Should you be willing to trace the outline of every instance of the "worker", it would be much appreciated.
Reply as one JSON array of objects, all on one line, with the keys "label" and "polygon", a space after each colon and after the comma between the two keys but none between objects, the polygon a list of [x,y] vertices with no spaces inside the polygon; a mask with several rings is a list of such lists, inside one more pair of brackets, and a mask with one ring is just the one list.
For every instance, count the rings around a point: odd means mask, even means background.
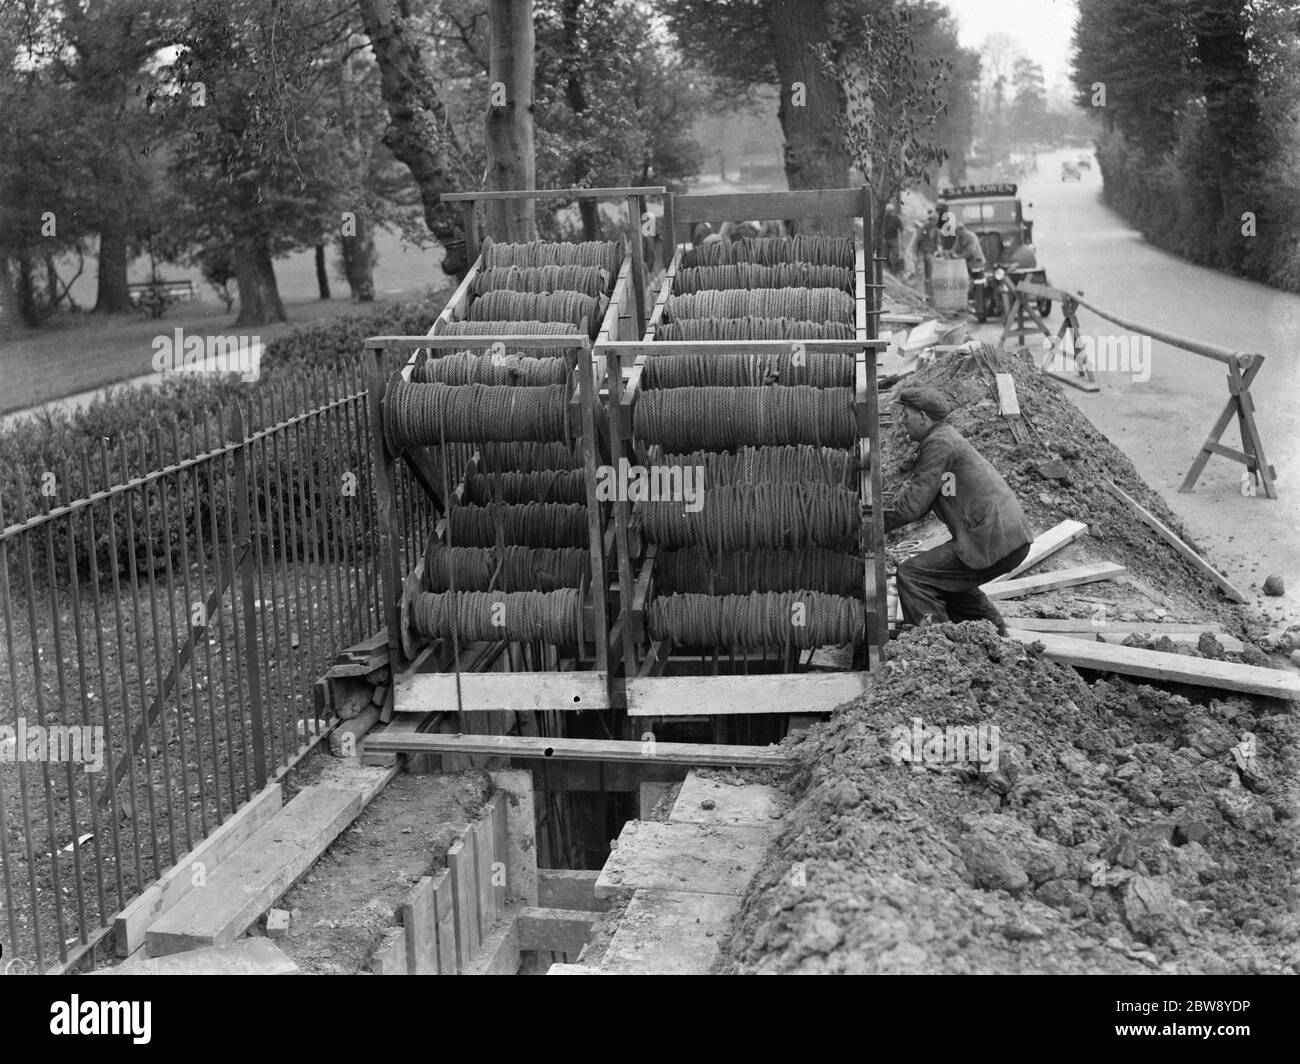
[{"label": "worker", "polygon": [[1007,628],[1000,614],[980,588],[982,584],[1015,568],[1026,558],[1034,537],[1021,506],[1001,474],[945,420],[952,409],[947,399],[934,389],[923,386],[905,387],[897,400],[908,437],[920,444],[914,468],[906,486],[896,495],[883,514],[885,532],[918,521],[932,510],[948,528],[952,539],[902,562],[897,569],[897,588],[904,621],[913,625],[950,621],[987,620],[1004,636]]},{"label": "worker", "polygon": [[895,274],[902,274],[903,264],[901,242],[903,225],[895,204],[887,203],[884,209],[882,234],[886,252],[888,268]]},{"label": "worker", "polygon": [[928,299],[933,299],[933,258],[939,247],[939,215],[934,208],[927,212],[924,222],[917,222],[917,232],[914,248],[917,270],[923,272],[925,293]]}]

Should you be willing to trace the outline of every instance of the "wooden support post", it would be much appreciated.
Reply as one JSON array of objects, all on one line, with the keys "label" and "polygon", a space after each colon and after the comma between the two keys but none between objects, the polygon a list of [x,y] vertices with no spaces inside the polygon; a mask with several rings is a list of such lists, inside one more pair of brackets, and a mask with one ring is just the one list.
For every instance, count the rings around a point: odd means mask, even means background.
[{"label": "wooden support post", "polygon": [[372,445],[372,455],[375,478],[376,512],[379,552],[380,586],[383,604],[383,618],[387,631],[390,667],[396,672],[405,662],[401,641],[400,595],[403,582],[401,571],[401,544],[397,510],[394,460],[387,448],[383,426],[384,413],[383,404],[387,381],[385,348],[378,346],[369,346],[370,360],[368,389],[368,408]]}]

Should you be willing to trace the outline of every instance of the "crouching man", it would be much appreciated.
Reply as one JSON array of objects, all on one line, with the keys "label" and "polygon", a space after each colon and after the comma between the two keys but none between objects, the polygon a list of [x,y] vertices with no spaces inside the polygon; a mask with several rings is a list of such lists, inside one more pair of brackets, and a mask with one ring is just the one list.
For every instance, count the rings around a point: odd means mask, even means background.
[{"label": "crouching man", "polygon": [[980,585],[1015,568],[1027,555],[1034,537],[1021,506],[1002,476],[945,420],[951,409],[946,399],[934,389],[919,386],[904,389],[899,396],[904,426],[910,438],[920,444],[917,461],[908,482],[883,514],[886,533],[920,519],[933,510],[951,532],[951,540],[902,562],[897,570],[897,587],[904,620],[912,625],[945,621],[988,620],[1004,635],[1007,629],[999,612],[980,589]]}]

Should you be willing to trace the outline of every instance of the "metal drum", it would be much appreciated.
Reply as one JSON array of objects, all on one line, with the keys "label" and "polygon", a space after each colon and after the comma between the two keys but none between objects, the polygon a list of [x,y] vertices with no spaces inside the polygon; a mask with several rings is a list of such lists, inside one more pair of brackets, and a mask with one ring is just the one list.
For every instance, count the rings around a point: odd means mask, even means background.
[{"label": "metal drum", "polygon": [[961,259],[943,259],[935,258],[933,265],[932,277],[934,308],[943,313],[958,312],[966,308],[969,283],[966,262]]}]

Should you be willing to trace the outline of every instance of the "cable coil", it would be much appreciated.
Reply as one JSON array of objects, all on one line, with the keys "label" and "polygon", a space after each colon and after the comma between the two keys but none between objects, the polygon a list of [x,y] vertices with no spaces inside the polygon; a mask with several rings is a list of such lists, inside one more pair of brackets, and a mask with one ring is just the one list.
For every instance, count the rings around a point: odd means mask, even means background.
[{"label": "cable coil", "polygon": [[856,264],[853,240],[846,238],[813,235],[788,237],[750,238],[729,242],[719,241],[695,247],[684,253],[681,265],[686,268],[725,265],[749,262],[770,266],[780,263],[802,263],[837,266],[852,270]]},{"label": "cable coil", "polygon": [[701,291],[690,294],[669,296],[663,315],[668,322],[696,318],[788,317],[794,320],[851,323],[854,319],[854,299],[847,292],[833,288],[783,288],[772,289]]},{"label": "cable coil", "polygon": [[528,641],[537,640],[558,646],[575,646],[579,643],[580,621],[580,591],[576,589],[561,589],[556,591],[420,593],[412,600],[412,626],[416,633],[426,638],[447,637],[454,633],[466,642],[489,641]]},{"label": "cable coil", "polygon": [[849,489],[817,484],[759,483],[730,485],[706,490],[699,509],[687,509],[684,502],[672,501],[640,502],[636,508],[646,540],[667,547],[704,546],[719,552],[765,548],[797,549],[810,546],[851,552],[857,546],[861,525],[858,495]]},{"label": "cable coil", "polygon": [[650,390],[639,397],[634,414],[634,431],[637,438],[662,444],[666,450],[706,449],[722,450],[745,445],[780,445],[809,444],[849,449],[857,442],[852,393],[845,389],[821,389],[805,386],[754,388],[703,387]]},{"label": "cable coil", "polygon": [[656,330],[655,339],[666,341],[763,340],[803,340],[832,339],[851,340],[856,338],[855,326],[847,322],[826,322],[800,321],[786,317],[767,318],[748,316],[740,318],[694,318],[660,324]]},{"label": "cable coil", "polygon": [[661,594],[704,592],[713,596],[766,592],[782,592],[804,590],[856,597],[863,593],[865,562],[861,556],[828,550],[805,548],[795,551],[764,549],[720,554],[703,546],[660,552],[655,567],[656,591]]},{"label": "cable coil", "polygon": [[754,592],[748,595],[711,596],[695,594],[674,594],[657,599],[647,606],[647,624],[652,640],[668,639],[676,646],[706,646],[757,649],[772,647],[812,648],[861,642],[866,614],[862,603],[851,598],[801,590],[797,592]]},{"label": "cable coil", "polygon": [[678,270],[674,280],[673,294],[687,294],[709,290],[736,289],[811,288],[835,288],[852,294],[854,277],[852,269],[830,265],[816,265],[804,262],[792,262],[766,266],[748,262],[727,265],[693,267]]},{"label": "cable coil", "polygon": [[452,544],[459,546],[494,546],[499,543],[531,547],[588,547],[587,509],[584,505],[574,504],[533,502],[524,504],[493,504],[485,506],[453,506],[448,512]]},{"label": "cable coil", "polygon": [[541,386],[565,383],[568,377],[568,364],[565,359],[553,357],[529,357],[516,354],[482,354],[471,352],[456,352],[426,360],[416,377],[417,383],[440,383],[453,386],[472,384]]},{"label": "cable coil", "polygon": [[733,452],[723,452],[698,450],[687,453],[665,453],[655,459],[658,463],[679,468],[704,467],[706,485],[711,488],[734,484],[760,482],[824,483],[852,489],[857,489],[858,464],[854,451],[801,445],[777,447],[745,447]]},{"label": "cable coil", "polygon": [[486,505],[495,502],[518,504],[534,502],[584,503],[586,498],[586,483],[584,471],[580,469],[547,469],[524,472],[515,470],[481,473],[470,477],[466,483],[465,502],[477,505]]},{"label": "cable coil", "polygon": [[423,590],[431,592],[446,592],[454,586],[458,591],[548,591],[566,587],[579,588],[590,571],[589,551],[579,548],[531,548],[513,545],[500,548],[460,547],[449,548],[431,539],[424,556]]},{"label": "cable coil", "polygon": [[563,385],[532,387],[471,384],[457,387],[439,383],[397,383],[389,387],[384,400],[385,413],[384,426],[390,449],[397,454],[409,447],[451,442],[475,442],[504,439],[522,441],[566,441],[568,437],[568,389]]},{"label": "cable coil", "polygon": [[819,388],[847,388],[852,386],[854,378],[854,360],[852,355],[809,352],[796,355],[790,352],[753,354],[680,354],[651,352],[645,362],[642,378],[643,386],[651,389],[708,386],[806,385]]}]

